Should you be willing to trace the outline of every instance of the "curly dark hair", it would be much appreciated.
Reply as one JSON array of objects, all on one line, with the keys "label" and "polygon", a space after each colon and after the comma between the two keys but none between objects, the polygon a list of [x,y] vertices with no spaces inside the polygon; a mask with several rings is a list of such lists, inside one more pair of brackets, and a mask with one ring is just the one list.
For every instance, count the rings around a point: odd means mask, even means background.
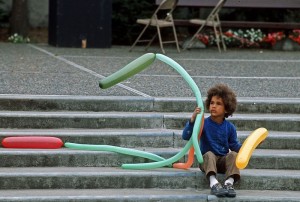
[{"label": "curly dark hair", "polygon": [[217,84],[211,88],[207,91],[207,98],[205,102],[206,108],[209,109],[210,103],[213,96],[217,96],[221,98],[222,98],[224,105],[226,113],[225,114],[225,118],[228,118],[228,116],[232,116],[232,115],[235,111],[237,106],[237,102],[236,95],[232,89],[230,88],[225,84]]}]

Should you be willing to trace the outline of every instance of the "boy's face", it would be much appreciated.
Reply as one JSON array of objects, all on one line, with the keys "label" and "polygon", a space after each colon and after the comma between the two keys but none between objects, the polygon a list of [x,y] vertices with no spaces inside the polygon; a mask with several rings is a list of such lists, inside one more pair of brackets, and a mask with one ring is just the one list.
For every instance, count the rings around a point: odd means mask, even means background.
[{"label": "boy's face", "polygon": [[225,116],[225,112],[226,114],[224,103],[221,97],[217,96],[213,96],[210,103],[209,110],[212,118],[216,118],[216,119],[218,118],[223,119]]}]

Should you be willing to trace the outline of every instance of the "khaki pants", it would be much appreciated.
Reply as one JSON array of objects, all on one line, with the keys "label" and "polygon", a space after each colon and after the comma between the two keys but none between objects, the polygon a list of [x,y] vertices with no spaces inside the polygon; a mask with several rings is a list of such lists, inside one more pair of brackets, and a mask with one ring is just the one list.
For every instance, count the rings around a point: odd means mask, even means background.
[{"label": "khaki pants", "polygon": [[209,151],[203,155],[203,162],[200,166],[200,170],[204,172],[205,172],[207,179],[211,175],[219,173],[225,174],[226,179],[230,177],[233,177],[235,182],[237,182],[240,178],[240,172],[238,168],[236,167],[235,162],[237,154],[237,153],[232,151],[230,152],[225,156],[217,156],[211,152]]}]

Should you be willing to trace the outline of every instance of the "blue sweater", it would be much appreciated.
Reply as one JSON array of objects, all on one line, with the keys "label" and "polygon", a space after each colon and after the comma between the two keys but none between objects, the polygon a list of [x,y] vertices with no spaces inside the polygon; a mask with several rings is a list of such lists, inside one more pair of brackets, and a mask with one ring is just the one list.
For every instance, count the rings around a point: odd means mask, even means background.
[{"label": "blue sweater", "polygon": [[[200,141],[200,145],[201,153],[204,154],[209,151],[213,152],[216,156],[225,156],[229,151],[229,149],[238,153],[242,145],[238,140],[235,126],[230,122],[224,119],[224,120],[220,125],[212,120],[210,116],[204,120],[204,125]],[[185,140],[189,140],[193,132],[194,123],[190,123],[188,120],[182,134],[182,138]]]}]

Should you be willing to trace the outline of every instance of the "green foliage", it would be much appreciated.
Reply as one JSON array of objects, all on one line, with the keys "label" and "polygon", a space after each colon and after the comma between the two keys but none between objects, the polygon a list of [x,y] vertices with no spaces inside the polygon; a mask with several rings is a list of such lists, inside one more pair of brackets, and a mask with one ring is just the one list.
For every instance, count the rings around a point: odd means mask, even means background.
[{"label": "green foliage", "polygon": [[[4,10],[0,8],[0,21],[4,18],[5,14],[5,11]],[[3,3],[3,0],[0,0],[0,7]]]},{"label": "green foliage", "polygon": [[29,43],[30,41],[31,40],[27,37],[24,37],[16,33],[12,35],[8,38],[9,43],[10,42],[15,43]]},{"label": "green foliage", "polygon": [[4,3],[4,1],[3,0],[0,0],[0,28],[4,26],[4,25],[7,26],[6,24],[9,22],[9,12],[5,10],[1,7],[4,7],[2,6]]},{"label": "green foliage", "polygon": [[143,28],[135,22],[139,18],[146,18],[151,16],[155,10],[157,6],[155,4],[155,0],[113,0],[112,4],[112,8],[113,12],[112,15],[112,43],[118,45],[128,45],[132,44]]}]

